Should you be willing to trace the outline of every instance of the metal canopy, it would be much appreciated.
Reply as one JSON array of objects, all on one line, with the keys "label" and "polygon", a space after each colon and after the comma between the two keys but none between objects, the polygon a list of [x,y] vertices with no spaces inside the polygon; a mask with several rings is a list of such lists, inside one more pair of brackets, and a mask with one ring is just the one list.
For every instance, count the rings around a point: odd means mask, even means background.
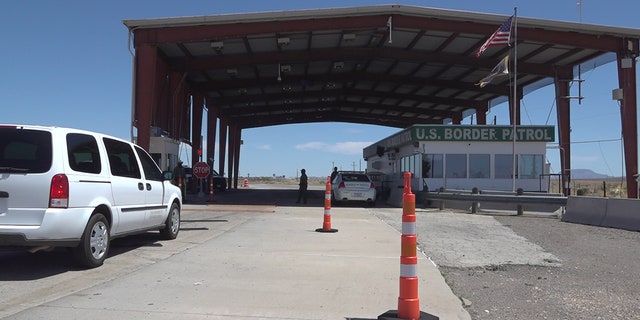
[{"label": "metal canopy", "polygon": [[[183,74],[189,89],[205,96],[207,108],[217,107],[219,117],[224,118],[241,129],[285,124],[315,122],[351,122],[405,128],[415,124],[459,123],[462,118],[476,112],[486,112],[496,98],[504,100],[513,92],[508,77],[499,78],[482,88],[476,84],[510,51],[509,47],[490,47],[477,59],[474,53],[509,16],[396,5],[380,6],[240,14],[123,21],[133,35],[135,49],[144,44],[156,46],[160,56],[172,70]],[[574,66],[594,60],[615,59],[615,55],[606,55],[624,51],[625,38],[638,39],[640,30],[517,17],[517,87],[522,88],[552,80],[558,72],[572,74]]]}]

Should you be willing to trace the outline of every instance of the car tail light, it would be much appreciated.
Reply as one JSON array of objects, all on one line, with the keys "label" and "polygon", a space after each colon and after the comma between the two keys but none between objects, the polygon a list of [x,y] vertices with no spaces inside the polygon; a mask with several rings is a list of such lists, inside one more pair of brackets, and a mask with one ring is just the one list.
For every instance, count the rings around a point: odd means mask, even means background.
[{"label": "car tail light", "polygon": [[375,184],[372,182],[370,185],[370,189],[375,189]]},{"label": "car tail light", "polygon": [[69,185],[67,176],[63,174],[58,174],[53,176],[51,180],[49,208],[68,208],[69,192]]},{"label": "car tail light", "polygon": [[340,188],[345,188],[345,186],[344,182],[340,182],[339,186],[337,187]]}]

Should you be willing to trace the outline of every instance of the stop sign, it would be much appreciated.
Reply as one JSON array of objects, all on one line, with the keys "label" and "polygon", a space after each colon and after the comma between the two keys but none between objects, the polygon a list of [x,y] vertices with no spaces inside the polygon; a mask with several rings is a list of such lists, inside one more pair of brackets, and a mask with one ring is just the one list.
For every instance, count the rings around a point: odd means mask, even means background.
[{"label": "stop sign", "polygon": [[193,167],[193,175],[197,178],[202,179],[207,177],[210,173],[210,168],[207,163],[203,162],[197,162]]}]

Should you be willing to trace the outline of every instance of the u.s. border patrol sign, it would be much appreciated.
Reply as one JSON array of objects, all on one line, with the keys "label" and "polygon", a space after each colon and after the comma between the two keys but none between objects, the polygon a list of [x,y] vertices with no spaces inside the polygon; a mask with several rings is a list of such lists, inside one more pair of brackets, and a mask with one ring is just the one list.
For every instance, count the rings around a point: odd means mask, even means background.
[{"label": "u.s. border patrol sign", "polygon": [[515,132],[515,141],[519,143],[524,142],[555,142],[555,131],[553,126],[516,126],[514,130],[514,126],[500,125],[414,125],[406,129],[365,148],[363,154],[365,158],[375,155],[378,148],[389,148],[396,147],[412,143],[429,141],[436,142],[503,142],[514,141],[514,132]]},{"label": "u.s. border patrol sign", "polygon": [[[416,126],[411,132],[413,136],[413,141],[485,141],[489,142],[494,141],[513,141],[513,136],[514,128],[507,126]],[[522,126],[515,128],[515,141],[526,142],[550,142],[554,141],[554,130],[552,126]]]}]

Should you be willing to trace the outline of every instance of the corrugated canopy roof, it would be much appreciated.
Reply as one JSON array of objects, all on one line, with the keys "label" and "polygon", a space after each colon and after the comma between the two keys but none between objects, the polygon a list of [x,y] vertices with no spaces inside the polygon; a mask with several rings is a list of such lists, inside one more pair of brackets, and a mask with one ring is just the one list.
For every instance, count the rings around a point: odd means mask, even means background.
[{"label": "corrugated canopy roof", "polygon": [[[144,44],[156,44],[162,57],[174,71],[184,73],[189,87],[204,94],[208,105],[218,107],[219,115],[242,128],[247,128],[306,122],[346,122],[371,124],[403,128],[416,124],[446,123],[491,106],[496,101],[504,101],[512,90],[508,76],[499,78],[482,88],[476,84],[511,50],[508,46],[490,47],[477,59],[474,53],[509,16],[397,5],[363,7],[135,20],[123,21],[134,35],[134,47]],[[624,39],[638,39],[640,30],[517,17],[517,88],[536,88],[549,83],[558,71],[571,72],[577,65],[584,64],[593,67],[616,58],[611,54],[627,50]]]}]

